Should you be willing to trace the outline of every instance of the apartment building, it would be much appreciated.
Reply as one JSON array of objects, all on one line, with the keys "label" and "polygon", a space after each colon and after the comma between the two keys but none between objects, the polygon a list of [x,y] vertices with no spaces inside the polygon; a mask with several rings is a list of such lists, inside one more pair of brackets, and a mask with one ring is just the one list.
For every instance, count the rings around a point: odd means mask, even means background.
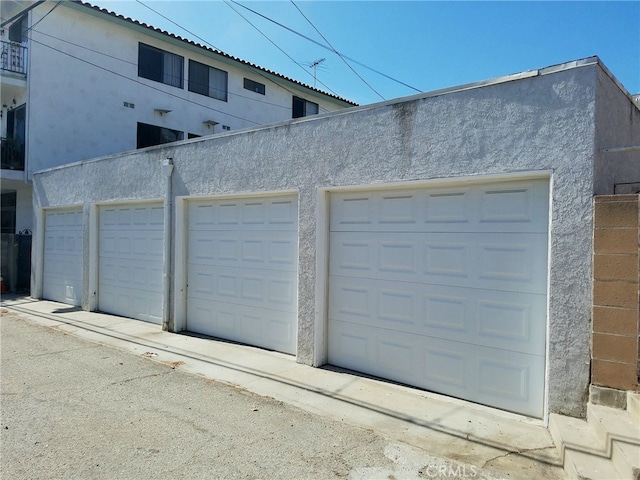
[{"label": "apartment building", "polygon": [[[88,159],[160,144],[267,124],[354,106],[352,102],[225,53],[81,1],[3,2],[1,75],[2,199],[2,234],[29,233],[33,228],[32,177],[36,171]],[[7,11],[10,3],[19,4],[18,13]]]}]

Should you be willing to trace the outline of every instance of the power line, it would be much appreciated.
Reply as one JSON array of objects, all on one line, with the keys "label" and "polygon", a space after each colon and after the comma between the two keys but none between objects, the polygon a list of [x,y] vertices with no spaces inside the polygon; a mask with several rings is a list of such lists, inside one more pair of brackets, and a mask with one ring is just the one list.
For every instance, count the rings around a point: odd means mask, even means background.
[{"label": "power line", "polygon": [[31,38],[31,42],[33,42],[55,51],[97,68],[135,83],[160,92],[166,95],[180,99],[182,101],[196,105],[218,113],[232,117],[257,125],[261,125],[260,123],[249,119],[207,106],[161,89],[147,84],[140,81],[93,63],[71,54],[55,48],[51,46]]},{"label": "power line", "polygon": [[[360,80],[383,100],[387,100],[361,76],[346,60],[342,54],[335,49],[331,43],[319,30],[311,21],[302,11],[294,1],[295,0],[290,0],[291,2],[298,11],[305,19],[325,41],[332,51],[337,54],[340,58],[347,66]],[[315,73],[314,75],[314,82],[315,80]]]},{"label": "power line", "polygon": [[51,13],[61,4],[63,0],[59,0],[47,13],[34,24],[29,27],[26,31],[27,32],[31,31],[31,30],[41,22]]},{"label": "power line", "polygon": [[[40,35],[45,36],[81,49],[119,61],[137,67],[138,64],[100,51],[72,42],[38,30],[31,30]],[[279,104],[266,101],[240,94],[239,93],[227,92],[228,95],[246,99],[252,101],[284,109],[289,109],[290,107]]]},{"label": "power line", "polygon": [[14,22],[14,21],[22,16],[26,13],[35,8],[45,1],[46,0],[38,0],[38,1],[32,4],[11,17],[7,19],[3,18],[1,19],[0,28],[3,28],[10,23]]},{"label": "power line", "polygon": [[[205,44],[218,51],[219,52],[224,52],[203,38],[174,21],[166,16],[147,5],[140,0],[135,1],[140,4],[189,34],[196,38]],[[251,66],[253,68],[254,72],[258,74],[266,80],[281,88],[291,94],[295,96],[295,93],[284,86],[277,83],[263,73],[263,72],[256,68]],[[326,112],[330,111],[323,107],[318,107]],[[337,96],[332,90],[325,86],[332,93]]]},{"label": "power line", "polygon": [[364,64],[348,56],[333,50],[329,47],[303,34],[264,15],[234,0],[227,0],[263,18],[268,21],[277,25],[325,49],[340,55],[354,63],[355,63],[386,78],[413,90],[422,94],[422,90],[412,86]]},{"label": "power line", "polygon": [[[224,0],[224,3],[242,18],[248,23],[262,35],[279,50],[293,62],[305,71],[305,73],[309,73],[301,64],[294,59],[286,52],[273,41],[263,32],[255,25],[249,20],[234,8],[230,5],[228,1]],[[326,89],[335,94],[326,84],[320,82]]]}]

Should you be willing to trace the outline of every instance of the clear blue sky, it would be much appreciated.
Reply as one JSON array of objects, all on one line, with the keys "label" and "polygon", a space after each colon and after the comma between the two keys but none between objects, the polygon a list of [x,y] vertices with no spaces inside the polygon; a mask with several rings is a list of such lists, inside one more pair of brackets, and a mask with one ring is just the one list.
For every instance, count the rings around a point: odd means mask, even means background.
[{"label": "clear blue sky", "polygon": [[355,74],[338,55],[228,0],[125,0],[88,0],[94,4],[202,43],[194,34],[224,52],[312,85],[314,80],[310,63],[325,58],[317,69],[317,87],[362,104],[411,95],[417,91],[371,70],[375,70],[423,92],[530,70],[597,55],[630,93],[640,93],[640,1],[540,1],[462,1],[326,1],[294,0],[237,2],[322,44],[324,40],[314,27],[342,54],[362,64],[347,60],[362,79]]}]

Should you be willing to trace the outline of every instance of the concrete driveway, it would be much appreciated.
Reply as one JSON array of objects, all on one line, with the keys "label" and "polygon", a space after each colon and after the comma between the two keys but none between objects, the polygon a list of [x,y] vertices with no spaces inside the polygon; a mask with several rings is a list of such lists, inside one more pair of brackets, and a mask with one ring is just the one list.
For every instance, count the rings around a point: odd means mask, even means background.
[{"label": "concrete driveway", "polygon": [[[386,421],[377,421],[375,409],[368,412],[371,427],[367,426],[366,413],[357,413],[355,402],[324,405],[326,398],[316,398],[328,381],[316,377],[317,392],[302,389],[295,401],[281,401],[296,395],[286,392],[290,385],[271,381],[270,391],[260,382],[246,387],[262,395],[243,389],[241,377],[231,386],[224,377],[195,371],[189,355],[178,356],[165,340],[186,338],[158,330],[140,336],[137,343],[129,338],[129,352],[110,345],[109,335],[101,332],[102,343],[96,343],[96,330],[87,325],[82,336],[69,334],[70,330],[78,331],[79,320],[69,319],[75,315],[98,315],[67,308],[56,308],[62,318],[41,314],[52,302],[33,303],[30,313],[16,313],[19,305],[10,306],[1,315],[1,456],[2,478],[13,479],[93,478],[110,479],[205,479],[314,479],[335,478],[366,479],[473,478],[562,478],[561,470],[554,464],[553,445],[540,448],[548,453],[537,459],[498,449],[494,445],[484,445],[448,434],[448,447],[423,428],[422,444],[416,440],[416,419],[387,416]],[[371,379],[357,379],[368,384],[369,395],[379,396],[382,404],[393,385],[378,385]],[[263,351],[224,343],[216,350],[233,349],[241,356],[264,355]],[[267,378],[274,364],[291,358],[270,352],[262,360]],[[345,374],[306,367],[293,362],[288,369],[338,376]],[[129,331],[149,328],[145,323],[126,320]],[[409,389],[398,387],[396,402],[406,402]],[[485,450],[493,452],[489,462],[479,456]],[[457,452],[457,456],[441,454],[446,447]],[[157,343],[145,343],[151,334]],[[124,321],[108,315],[108,321]],[[195,338],[191,341],[213,342]],[[264,360],[271,358],[271,367]]]}]

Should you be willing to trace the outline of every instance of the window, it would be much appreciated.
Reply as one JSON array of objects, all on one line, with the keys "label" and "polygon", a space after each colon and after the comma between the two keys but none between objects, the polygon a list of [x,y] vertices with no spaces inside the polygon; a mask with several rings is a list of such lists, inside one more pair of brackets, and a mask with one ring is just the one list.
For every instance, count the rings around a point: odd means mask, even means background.
[{"label": "window", "polygon": [[316,103],[308,101],[299,97],[293,96],[292,113],[292,118],[297,118],[320,113],[319,112],[319,105]]},{"label": "window", "polygon": [[265,85],[255,81],[245,78],[244,79],[244,89],[245,89],[258,93],[262,95],[265,95]]},{"label": "window", "polygon": [[13,42],[20,43],[26,42],[28,37],[27,35],[28,29],[28,15],[24,15],[18,20],[9,27],[9,40]]},{"label": "window", "polygon": [[158,145],[181,140],[184,138],[183,132],[167,128],[141,123],[137,123],[137,148],[143,148],[151,146]]},{"label": "window", "polygon": [[184,59],[180,56],[139,42],[139,52],[138,75],[141,77],[183,89],[183,81]]},{"label": "window", "polygon": [[189,71],[188,90],[197,93],[210,97],[227,102],[227,88],[228,76],[227,72],[192,60],[189,60]]}]

